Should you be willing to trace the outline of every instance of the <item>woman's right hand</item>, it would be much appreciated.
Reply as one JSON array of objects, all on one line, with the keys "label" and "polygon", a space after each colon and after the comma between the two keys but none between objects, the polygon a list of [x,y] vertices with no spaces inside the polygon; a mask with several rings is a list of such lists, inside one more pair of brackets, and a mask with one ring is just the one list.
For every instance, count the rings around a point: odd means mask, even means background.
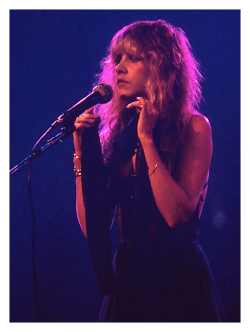
[{"label": "woman's right hand", "polygon": [[81,154],[82,136],[83,133],[85,129],[90,127],[93,126],[97,128],[98,128],[100,121],[100,116],[96,114],[93,114],[93,107],[89,109],[88,109],[77,118],[74,124],[76,128],[76,129],[73,134],[74,145],[75,147],[75,152],[78,156]]}]

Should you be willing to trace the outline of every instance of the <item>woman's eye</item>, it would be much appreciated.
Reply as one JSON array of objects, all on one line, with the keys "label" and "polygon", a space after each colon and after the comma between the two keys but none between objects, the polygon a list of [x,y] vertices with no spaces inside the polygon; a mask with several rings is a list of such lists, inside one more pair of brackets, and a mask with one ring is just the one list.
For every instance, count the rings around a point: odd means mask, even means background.
[{"label": "woman's eye", "polygon": [[117,55],[114,59],[115,64],[118,65],[120,62],[122,57],[119,55]]},{"label": "woman's eye", "polygon": [[137,62],[141,60],[139,58],[134,56],[130,56],[130,60],[133,62]]}]

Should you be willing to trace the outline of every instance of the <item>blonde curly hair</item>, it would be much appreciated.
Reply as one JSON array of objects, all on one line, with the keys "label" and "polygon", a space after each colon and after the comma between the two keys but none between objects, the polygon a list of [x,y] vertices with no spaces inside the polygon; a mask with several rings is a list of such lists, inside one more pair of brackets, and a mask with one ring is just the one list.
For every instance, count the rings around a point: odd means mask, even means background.
[{"label": "blonde curly hair", "polygon": [[121,48],[133,56],[140,56],[147,64],[150,69],[149,79],[145,85],[145,98],[149,100],[156,108],[159,112],[159,120],[162,120],[160,128],[161,142],[160,149],[162,153],[167,152],[168,160],[173,155],[182,138],[185,125],[189,119],[191,114],[198,110],[201,97],[201,88],[200,83],[202,76],[199,69],[199,65],[193,55],[190,44],[183,30],[175,27],[163,20],[155,21],[139,21],[124,27],[115,34],[108,49],[108,54],[101,62],[101,73],[97,76],[97,80],[96,84],[101,83],[109,84],[113,90],[113,98],[109,103],[97,106],[95,112],[99,114],[101,119],[100,135],[104,158],[107,161],[111,155],[113,143],[116,137],[122,130],[127,123],[126,113],[120,106],[116,83],[115,67],[116,65],[116,55],[120,52]]}]

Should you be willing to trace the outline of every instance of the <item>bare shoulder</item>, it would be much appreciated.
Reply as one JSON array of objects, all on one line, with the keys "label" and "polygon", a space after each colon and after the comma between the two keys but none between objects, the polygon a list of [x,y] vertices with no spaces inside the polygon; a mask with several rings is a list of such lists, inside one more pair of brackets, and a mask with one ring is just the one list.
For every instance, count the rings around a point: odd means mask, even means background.
[{"label": "bare shoulder", "polygon": [[190,133],[197,133],[208,135],[212,136],[211,135],[211,126],[209,120],[203,115],[197,112],[192,115],[188,124],[187,125],[187,131]]},{"label": "bare shoulder", "polygon": [[203,115],[197,112],[192,115],[186,127],[183,142],[183,149],[188,153],[194,154],[196,152],[201,156],[204,150],[207,153],[211,154],[213,142],[212,144],[212,132],[210,123],[208,119]]}]

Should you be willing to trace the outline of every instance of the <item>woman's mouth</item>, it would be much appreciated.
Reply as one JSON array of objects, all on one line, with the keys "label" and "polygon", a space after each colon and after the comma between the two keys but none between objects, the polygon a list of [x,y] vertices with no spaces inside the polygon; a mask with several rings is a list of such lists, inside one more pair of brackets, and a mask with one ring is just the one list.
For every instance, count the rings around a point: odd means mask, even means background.
[{"label": "woman's mouth", "polygon": [[120,87],[125,85],[129,82],[124,81],[126,80],[121,79],[117,79],[117,86],[121,86]]}]

